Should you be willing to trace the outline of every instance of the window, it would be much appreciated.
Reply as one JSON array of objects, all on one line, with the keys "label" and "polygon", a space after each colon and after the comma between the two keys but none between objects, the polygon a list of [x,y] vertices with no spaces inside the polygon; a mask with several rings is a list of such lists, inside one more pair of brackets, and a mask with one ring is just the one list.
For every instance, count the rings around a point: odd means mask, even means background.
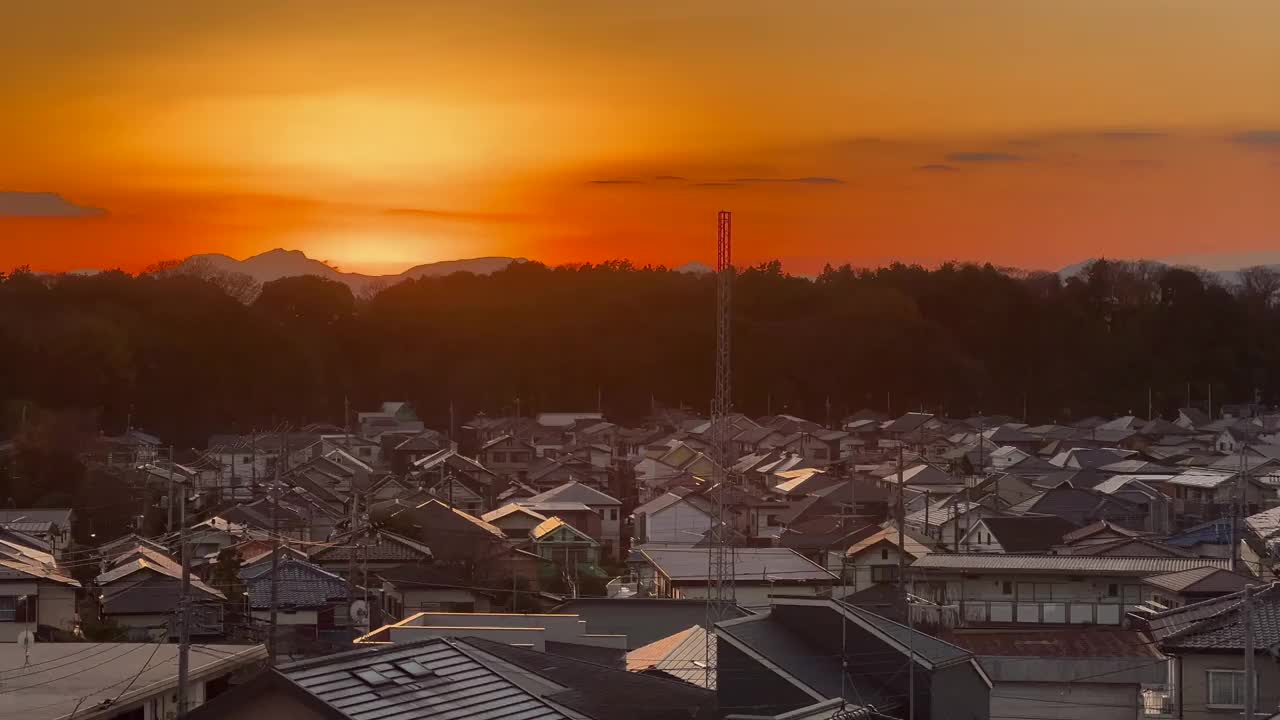
[{"label": "window", "polygon": [[251,456],[246,455],[241,457],[241,464],[251,464],[252,460]]},{"label": "window", "polygon": [[872,573],[872,581],[876,583],[887,583],[896,582],[898,575],[898,566],[894,565],[877,565],[871,567]]},{"label": "window", "polygon": [[0,596],[0,623],[37,623],[37,595],[23,595],[21,596]]},{"label": "window", "polygon": [[618,508],[611,508],[609,512],[609,519],[613,521],[618,520]]},{"label": "window", "polygon": [[492,453],[492,462],[497,463],[501,463],[506,462],[506,452],[496,452],[496,451]]},{"label": "window", "polygon": [[1013,583],[1010,581],[1002,581],[1002,595],[1013,595]]},{"label": "window", "polygon": [[1107,585],[1107,597],[1115,597],[1119,595],[1119,588],[1118,584],[1112,583]]},{"label": "window", "polygon": [[882,548],[881,553],[881,559],[885,560],[889,560],[889,552],[887,548]]},{"label": "window", "polygon": [[1235,670],[1207,670],[1208,686],[1208,706],[1243,707],[1245,696],[1245,676],[1243,671]]}]

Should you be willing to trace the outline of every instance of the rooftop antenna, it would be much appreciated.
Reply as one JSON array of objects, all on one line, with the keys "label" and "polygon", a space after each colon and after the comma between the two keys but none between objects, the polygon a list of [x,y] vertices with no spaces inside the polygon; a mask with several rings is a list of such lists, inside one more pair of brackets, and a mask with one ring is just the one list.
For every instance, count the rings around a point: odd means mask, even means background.
[{"label": "rooftop antenna", "polygon": [[736,602],[735,582],[735,562],[732,533],[725,525],[730,516],[726,506],[729,496],[727,490],[731,457],[729,418],[731,411],[731,353],[732,283],[734,272],[732,264],[732,219],[730,211],[719,211],[718,218],[716,280],[717,297],[716,304],[715,390],[710,429],[711,438],[713,488],[711,498],[714,508],[713,523],[709,534],[705,646],[706,658],[706,687],[715,689],[717,678],[714,664],[711,660],[716,648],[714,624],[728,618],[725,606]]}]

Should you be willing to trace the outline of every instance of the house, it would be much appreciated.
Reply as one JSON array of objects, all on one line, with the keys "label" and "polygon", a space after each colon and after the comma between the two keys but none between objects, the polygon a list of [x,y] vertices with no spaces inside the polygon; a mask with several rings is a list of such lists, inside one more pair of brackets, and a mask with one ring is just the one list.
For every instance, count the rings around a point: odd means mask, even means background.
[{"label": "house", "polygon": [[384,614],[395,622],[420,612],[487,613],[493,608],[498,594],[498,589],[488,590],[475,587],[471,582],[448,571],[428,564],[406,564],[377,573],[377,578],[381,580]]},{"label": "house", "polygon": [[48,551],[56,557],[60,557],[64,549],[73,541],[73,525],[75,521],[75,512],[69,508],[19,508],[0,510],[0,528],[18,532],[41,541],[48,546]]},{"label": "house", "polygon": [[[128,639],[135,642],[154,641],[165,638],[176,639],[179,633],[175,615],[182,595],[182,568],[178,563],[147,548],[139,548],[137,553],[126,553],[114,567],[98,576],[94,582],[98,592],[100,612],[103,618],[127,628]],[[189,593],[192,598],[192,619],[191,634],[196,637],[219,637],[225,633],[223,605],[227,599],[222,592],[209,586],[195,576],[191,576]]]},{"label": "house", "polygon": [[499,475],[478,462],[461,454],[451,447],[419,459],[412,464],[408,477],[412,481],[427,489],[438,498],[448,501],[452,499],[453,505],[474,514],[484,512],[499,505],[496,495],[502,490]]},{"label": "house", "polygon": [[503,435],[486,442],[480,449],[478,461],[488,469],[500,475],[515,476],[522,472],[528,472],[536,459],[536,449],[531,443],[510,435]]},{"label": "house", "polygon": [[1222,518],[1193,526],[1163,539],[1164,544],[1190,551],[1201,557],[1230,557],[1232,553],[1233,532],[1239,531],[1233,530],[1233,518]]},{"label": "house", "polygon": [[931,553],[911,564],[908,577],[914,595],[941,606],[956,606],[963,625],[1010,624],[1068,624],[1121,625],[1125,613],[1151,599],[1152,587],[1143,584],[1143,578],[1207,566],[1229,571],[1231,560],[1176,557],[1135,557],[1052,555],[1009,555],[989,553]]},{"label": "house", "polygon": [[1149,520],[1143,513],[1141,506],[1125,500],[1091,490],[1059,486],[1008,508],[1009,513],[1024,514],[1053,515],[1064,519],[1078,526],[1084,526],[1102,519],[1131,528],[1144,528]]},{"label": "house", "polygon": [[329,572],[344,578],[348,576],[353,566],[374,573],[409,563],[431,562],[435,557],[433,550],[424,543],[388,529],[379,528],[369,532],[346,533],[335,537],[332,545],[323,545],[314,549],[307,560]]},{"label": "house", "polygon": [[[990,714],[992,683],[971,652],[852,605],[829,599],[778,597],[758,615],[716,623],[716,691],[721,708],[751,708],[752,713],[770,717],[825,701],[842,700],[850,717],[877,717],[986,720]],[[874,708],[876,715],[855,713],[863,708]]]},{"label": "house", "polygon": [[[0,665],[20,671],[3,689],[3,711],[6,716],[26,720],[155,720],[178,717],[177,701],[179,645],[163,643],[87,642],[38,642],[26,649],[15,644],[0,644]],[[267,653],[263,645],[213,645],[194,643],[189,654],[187,708],[192,710],[230,690],[232,678],[265,662]]]},{"label": "house", "polygon": [[992,683],[990,712],[992,718],[1059,718],[1063,720],[1133,720],[1143,712],[1151,687],[1167,681],[1166,659],[1136,631],[1108,628],[1054,628],[1029,631],[986,631],[969,629],[943,633],[942,638],[973,653]]},{"label": "house", "polygon": [[993,510],[977,502],[958,500],[957,496],[929,504],[906,516],[905,521],[907,529],[932,539],[941,546],[951,548],[958,548],[958,542],[967,535],[968,530],[977,522],[983,518],[1004,515],[1003,511]]},{"label": "house", "polygon": [[[1149,631],[1163,653],[1173,657],[1174,699],[1175,716],[1187,720],[1202,720],[1240,714],[1245,702],[1244,657],[1246,631],[1243,604],[1245,593],[1241,592],[1159,613],[1146,619]],[[1253,590],[1249,609],[1249,619],[1256,658],[1254,665],[1255,672],[1256,710],[1270,714],[1280,703],[1280,665],[1274,661],[1274,651],[1280,644],[1280,586],[1272,583]]]},{"label": "house", "polygon": [[52,555],[29,545],[16,542],[11,531],[6,531],[0,539],[0,644],[15,642],[22,631],[37,631],[44,627],[70,632],[78,625],[76,598],[80,583],[71,577],[69,570],[58,566]]},{"label": "house", "polygon": [[434,612],[420,612],[396,623],[384,626],[356,640],[356,644],[415,642],[427,637],[466,638],[482,638],[509,645],[517,645],[559,657],[583,659],[610,667],[625,668],[626,635],[594,633],[586,621],[574,615],[531,613],[489,613],[485,614]]},{"label": "house", "polygon": [[901,541],[896,526],[881,529],[851,544],[843,554],[843,566],[841,570],[841,583],[849,592],[857,592],[873,586],[898,583],[900,560],[899,542],[905,550],[906,564],[910,564],[930,553],[932,549],[912,532],[903,533]]},{"label": "house", "polygon": [[[360,629],[350,615],[350,606],[353,600],[350,584],[338,576],[310,563],[291,557],[281,558],[275,575],[276,613],[278,652],[300,655],[333,652],[350,643]],[[241,573],[251,617],[260,627],[271,623],[272,591],[272,564],[268,562]]]},{"label": "house", "polygon": [[410,403],[397,401],[383,402],[378,411],[358,412],[356,418],[360,437],[376,440],[384,433],[389,432],[404,433],[421,432],[426,428]]},{"label": "house", "polygon": [[1180,427],[1191,430],[1197,430],[1210,423],[1211,420],[1207,413],[1197,408],[1180,408],[1178,411],[1178,418],[1173,422]]},{"label": "house", "polygon": [[602,558],[617,559],[621,541],[621,502],[617,499],[577,481],[571,481],[518,502],[522,505],[532,508],[546,515],[539,507],[547,503],[558,503],[562,502],[579,503],[587,506],[600,517],[599,536],[593,536],[602,544]]},{"label": "house", "polygon": [[[775,592],[816,596],[829,594],[838,577],[826,569],[788,548],[754,547],[734,547],[733,554],[735,601],[746,608],[767,606],[769,595]],[[645,592],[657,597],[684,598],[705,598],[708,588],[708,551],[700,548],[684,548],[673,546],[640,546],[626,559],[631,572]]]},{"label": "house", "polygon": [[1274,497],[1274,491],[1263,484],[1255,477],[1246,474],[1247,483],[1239,483],[1239,473],[1198,470],[1189,470],[1169,478],[1166,482],[1166,488],[1173,498],[1174,525],[1180,529],[1230,515],[1233,503],[1240,503],[1235,497],[1238,487],[1243,487],[1246,516],[1256,513],[1264,508],[1264,498]]},{"label": "house", "polygon": [[607,668],[473,638],[458,640],[434,638],[411,643],[370,647],[264,670],[256,678],[189,714],[189,720],[247,720],[270,716],[292,720],[372,720],[387,717],[409,720],[452,718],[520,718],[524,720],[663,720],[678,706],[692,720],[718,719],[712,693],[678,682]]},{"label": "house", "polygon": [[529,536],[532,550],[540,557],[551,562],[556,566],[546,566],[547,576],[543,578],[544,582],[554,582],[556,574],[564,579],[565,584],[574,589],[572,595],[577,595],[576,589],[580,576],[608,577],[599,567],[600,545],[596,540],[553,515],[530,531]]},{"label": "house", "polygon": [[635,525],[635,542],[639,544],[660,543],[693,545],[709,531],[713,524],[710,505],[703,497],[695,495],[684,495],[668,492],[636,508],[633,514]]},{"label": "house", "polygon": [[497,509],[484,514],[481,519],[501,529],[508,538],[517,539],[525,539],[534,528],[549,518],[528,507],[515,503],[509,503]]},{"label": "house", "polygon": [[1151,576],[1143,579],[1143,583],[1151,587],[1151,600],[1163,609],[1171,609],[1239,592],[1254,579],[1225,569],[1205,566],[1182,571]]},{"label": "house", "polygon": [[1075,525],[1057,516],[1033,515],[997,516],[984,517],[976,521],[963,537],[960,544],[966,552],[988,553],[1044,553],[1062,542],[1065,535],[1077,529]]},{"label": "house", "polygon": [[1107,520],[1100,520],[1063,535],[1062,544],[1066,546],[1106,545],[1112,544],[1120,540],[1143,537],[1145,534],[1111,522]]}]

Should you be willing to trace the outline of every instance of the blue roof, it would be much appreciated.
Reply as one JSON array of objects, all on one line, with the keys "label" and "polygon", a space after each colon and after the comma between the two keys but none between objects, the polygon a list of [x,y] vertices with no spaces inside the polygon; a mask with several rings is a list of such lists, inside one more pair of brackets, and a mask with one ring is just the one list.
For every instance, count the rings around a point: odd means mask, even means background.
[{"label": "blue roof", "polygon": [[1178,547],[1190,547],[1200,544],[1216,544],[1229,545],[1231,541],[1231,526],[1232,522],[1230,518],[1223,518],[1191,527],[1165,540],[1165,544]]}]

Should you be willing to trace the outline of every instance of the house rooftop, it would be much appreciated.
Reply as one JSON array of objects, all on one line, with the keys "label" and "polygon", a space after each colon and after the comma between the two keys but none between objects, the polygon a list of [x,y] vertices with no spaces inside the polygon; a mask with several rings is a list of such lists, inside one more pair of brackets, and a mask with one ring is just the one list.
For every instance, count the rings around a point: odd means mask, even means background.
[{"label": "house rooftop", "polygon": [[[0,643],[0,666],[21,672],[6,678],[3,704],[5,716],[27,720],[53,720],[72,716],[89,720],[112,716],[105,706],[122,709],[139,700],[172,691],[177,685],[179,645],[163,643],[36,643],[29,648],[29,659],[17,643]],[[196,644],[191,647],[189,672],[193,681],[212,678],[266,659],[263,645],[212,645]]]},{"label": "house rooftop", "polygon": [[933,553],[911,564],[912,570],[948,570],[986,573],[1003,572],[1051,572],[1144,577],[1208,566],[1227,570],[1231,569],[1231,560],[1212,558],[1096,556],[1088,555],[1026,555],[975,553],[942,554]]},{"label": "house rooftop", "polygon": [[1024,515],[1007,517],[987,517],[980,521],[987,529],[1005,552],[1019,553],[1044,551],[1057,544],[1061,543],[1064,536],[1077,527],[1068,521],[1056,516]]},{"label": "house rooftop", "polygon": [[[828,583],[836,579],[833,574],[789,548],[753,547],[732,547],[737,584],[757,583],[761,584],[815,582]],[[674,582],[706,582],[708,575],[707,550],[698,548],[647,545],[637,548],[638,552],[661,572]]]}]

